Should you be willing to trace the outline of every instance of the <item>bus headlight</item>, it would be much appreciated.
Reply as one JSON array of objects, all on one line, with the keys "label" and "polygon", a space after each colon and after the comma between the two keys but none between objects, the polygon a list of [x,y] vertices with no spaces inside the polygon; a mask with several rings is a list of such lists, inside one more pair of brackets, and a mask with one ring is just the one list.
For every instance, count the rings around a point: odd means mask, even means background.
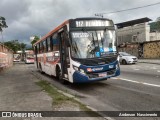
[{"label": "bus headlight", "polygon": [[79,70],[78,67],[73,65],[73,69],[77,71]]},{"label": "bus headlight", "polygon": [[83,74],[85,74],[85,71],[82,69],[78,70]]},{"label": "bus headlight", "polygon": [[73,69],[83,74],[85,74],[85,71],[82,69],[78,68],[78,67],[73,65]]},{"label": "bus headlight", "polygon": [[119,64],[120,63],[116,64],[116,69],[119,69]]},{"label": "bus headlight", "polygon": [[117,58],[117,59],[119,63],[119,58],[120,60],[119,56],[119,54]]}]

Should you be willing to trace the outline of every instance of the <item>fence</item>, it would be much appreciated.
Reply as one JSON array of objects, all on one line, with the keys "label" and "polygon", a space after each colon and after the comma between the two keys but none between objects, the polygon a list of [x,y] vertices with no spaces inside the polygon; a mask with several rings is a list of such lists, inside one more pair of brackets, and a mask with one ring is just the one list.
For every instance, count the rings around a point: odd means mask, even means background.
[{"label": "fence", "polygon": [[5,68],[9,67],[13,65],[13,51],[12,51],[2,44],[0,42],[0,71]]},{"label": "fence", "polygon": [[127,52],[138,57],[139,58],[154,59],[160,59],[160,40],[156,40],[158,41],[152,41],[140,43],[131,43],[127,45],[127,44],[123,46],[119,46],[119,51],[122,51]]},{"label": "fence", "polygon": [[160,40],[156,40],[158,41],[145,42],[143,45],[144,58],[152,58],[150,59],[154,58],[159,59],[160,57]]}]

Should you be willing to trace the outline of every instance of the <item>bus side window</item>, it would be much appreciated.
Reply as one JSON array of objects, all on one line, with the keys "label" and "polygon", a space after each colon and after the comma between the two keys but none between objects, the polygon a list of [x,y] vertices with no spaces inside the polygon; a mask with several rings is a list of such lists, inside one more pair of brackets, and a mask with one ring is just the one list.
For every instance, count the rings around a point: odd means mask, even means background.
[{"label": "bus side window", "polygon": [[38,53],[40,53],[40,43],[38,43]]},{"label": "bus side window", "polygon": [[40,42],[40,48],[38,49],[40,49],[39,53],[42,53],[43,49],[42,51],[42,42]]},{"label": "bus side window", "polygon": [[40,44],[40,53],[43,53],[44,51],[44,47],[43,40]]},{"label": "bus side window", "polygon": [[53,48],[55,51],[59,51],[59,41],[60,40],[56,39],[52,42],[55,42],[53,44]]},{"label": "bus side window", "polygon": [[47,39],[47,51],[51,51],[50,38],[49,36]]},{"label": "bus side window", "polygon": [[34,51],[35,53],[33,54],[37,54],[38,53],[38,49],[37,45],[35,46],[34,47]]},{"label": "bus side window", "polygon": [[47,53],[48,51],[48,42],[46,38],[45,42],[46,40],[45,44],[46,50]]},{"label": "bus side window", "polygon": [[58,37],[56,32],[52,37],[52,38],[53,51],[59,51],[59,42]]},{"label": "bus side window", "polygon": [[52,35],[50,38],[50,50],[53,51],[53,46]]},{"label": "bus side window", "polygon": [[43,52],[46,52],[46,40],[44,40],[43,43]]}]

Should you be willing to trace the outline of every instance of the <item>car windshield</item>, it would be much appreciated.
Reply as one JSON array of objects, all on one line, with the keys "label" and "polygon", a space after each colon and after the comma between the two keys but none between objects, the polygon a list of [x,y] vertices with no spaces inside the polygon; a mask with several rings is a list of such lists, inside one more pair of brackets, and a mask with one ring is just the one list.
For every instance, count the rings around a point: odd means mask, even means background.
[{"label": "car windshield", "polygon": [[116,46],[115,31],[113,30],[104,30],[100,31],[82,31],[72,32],[71,34],[72,38],[72,42],[71,49],[72,57],[77,58],[90,58],[101,57],[109,55],[112,53],[112,54],[116,52]]},{"label": "car windshield", "polygon": [[131,55],[125,52],[120,52],[119,54],[123,56],[131,56]]}]

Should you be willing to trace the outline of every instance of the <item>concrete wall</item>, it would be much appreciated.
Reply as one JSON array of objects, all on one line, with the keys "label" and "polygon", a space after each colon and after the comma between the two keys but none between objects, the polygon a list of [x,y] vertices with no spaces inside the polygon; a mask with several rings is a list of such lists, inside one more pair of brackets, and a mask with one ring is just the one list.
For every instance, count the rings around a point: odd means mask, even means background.
[{"label": "concrete wall", "polygon": [[150,41],[153,41],[160,40],[160,33],[158,32],[153,32],[151,33],[150,34]]},{"label": "concrete wall", "polygon": [[150,25],[149,27],[148,23],[140,23],[142,24],[138,24],[131,26],[126,27],[119,29],[116,30],[117,34],[118,41],[118,45],[124,43],[129,42],[127,43],[135,42],[139,42],[141,43],[146,41],[150,41]]},{"label": "concrete wall", "polygon": [[143,54],[144,58],[160,58],[160,39],[159,41],[144,43],[143,46]]},{"label": "concrete wall", "polygon": [[138,44],[129,44],[131,45],[126,45],[126,46],[118,49],[120,53],[121,52],[126,52],[132,55],[139,57],[138,48]]},{"label": "concrete wall", "polygon": [[145,42],[141,44],[137,43],[132,44],[123,46],[124,47],[119,47],[118,50],[121,51],[129,53],[138,57],[139,58],[146,58],[150,59],[148,58],[155,59],[160,59],[160,39],[159,41],[155,41]]},{"label": "concrete wall", "polygon": [[13,65],[13,52],[7,48],[7,47],[0,43],[0,71],[4,69],[5,68],[9,67]]}]

